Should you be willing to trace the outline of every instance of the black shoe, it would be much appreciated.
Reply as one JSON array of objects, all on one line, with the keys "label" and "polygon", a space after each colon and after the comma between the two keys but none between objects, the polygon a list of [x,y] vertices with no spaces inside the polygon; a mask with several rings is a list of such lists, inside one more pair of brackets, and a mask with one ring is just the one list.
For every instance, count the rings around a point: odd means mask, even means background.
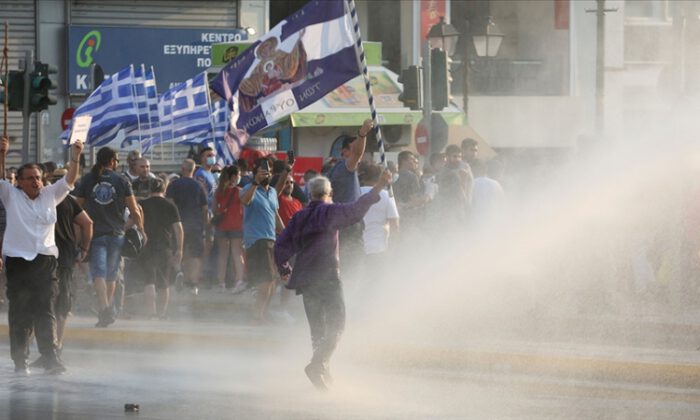
[{"label": "black shoe", "polygon": [[99,313],[98,317],[98,321],[95,325],[95,327],[102,328],[106,327],[111,324],[115,322],[115,318],[114,318],[112,309],[113,308],[109,307],[104,309]]},{"label": "black shoe", "polygon": [[40,357],[33,362],[28,365],[31,368],[46,368],[47,364],[47,359],[45,356],[41,355]]},{"label": "black shoe", "polygon": [[325,381],[323,375],[323,367],[316,364],[311,363],[305,367],[305,372],[307,376],[314,386],[320,391],[328,391],[328,386]]},{"label": "black shoe", "polygon": [[65,367],[58,358],[54,358],[53,360],[49,360],[46,362],[44,367],[47,374],[55,375],[59,375],[66,372],[67,369]]}]

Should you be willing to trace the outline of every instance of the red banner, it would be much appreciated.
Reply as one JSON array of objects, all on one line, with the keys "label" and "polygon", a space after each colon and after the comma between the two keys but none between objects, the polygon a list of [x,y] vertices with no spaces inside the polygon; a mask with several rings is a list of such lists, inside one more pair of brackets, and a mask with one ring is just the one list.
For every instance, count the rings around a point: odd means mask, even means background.
[{"label": "red banner", "polygon": [[[296,183],[301,186],[304,186],[303,175],[307,170],[312,169],[320,174],[323,164],[323,157],[296,157],[293,168],[293,177]],[[286,161],[288,155],[284,152],[276,152],[275,155],[278,159]]]},{"label": "red banner", "polygon": [[440,17],[446,17],[446,0],[420,0],[420,26],[421,30],[420,35],[421,36],[420,41],[421,51],[422,53],[422,46],[427,37],[431,27],[440,22]]},{"label": "red banner", "polygon": [[554,0],[554,19],[555,29],[569,30],[570,0]]}]

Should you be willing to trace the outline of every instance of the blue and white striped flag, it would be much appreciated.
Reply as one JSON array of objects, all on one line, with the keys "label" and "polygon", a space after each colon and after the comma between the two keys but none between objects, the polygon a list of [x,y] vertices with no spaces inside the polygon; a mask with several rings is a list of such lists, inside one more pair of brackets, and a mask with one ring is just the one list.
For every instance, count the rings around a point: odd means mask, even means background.
[{"label": "blue and white striped flag", "polygon": [[[74,118],[78,116],[87,114],[92,116],[92,122],[85,143],[94,146],[101,146],[113,140],[122,129],[129,130],[138,126],[138,112],[135,105],[132,87],[134,76],[133,66],[130,65],[116,73],[106,80],[94,91],[90,95],[85,102],[78,107],[74,114]],[[70,137],[70,127],[59,136],[66,142]]]},{"label": "blue and white striped flag", "polygon": [[209,132],[212,130],[210,105],[206,72],[202,72],[193,78],[172,89],[172,113],[173,135],[175,139],[185,136],[195,136]]},{"label": "blue and white striped flag", "polygon": [[312,104],[334,89],[360,74],[355,47],[355,41],[352,19],[346,7],[346,0],[325,0],[321,1],[310,1],[302,8],[278,24],[225,66],[211,84],[213,90],[228,101],[232,111],[230,133],[238,138],[237,142],[242,145],[248,137],[288,115]]},{"label": "blue and white striped flag", "polygon": [[134,82],[132,86],[135,106],[137,110],[137,126],[132,129],[125,132],[126,136],[122,142],[121,147],[129,146],[135,141],[141,142],[143,138],[147,136],[150,128],[149,111],[149,107],[146,89],[147,76],[144,65],[134,68]]},{"label": "blue and white striped flag", "polygon": [[157,114],[151,113],[151,119],[157,118],[158,122],[157,127],[154,127],[149,137],[142,142],[142,148],[143,152],[150,150],[153,146],[173,139],[172,108],[172,100],[171,102],[172,91],[168,90],[159,96],[157,103]]},{"label": "blue and white striped flag", "polygon": [[234,155],[229,147],[226,143],[229,125],[230,111],[225,100],[220,100],[212,104],[211,108],[211,130],[192,138],[187,138],[179,142],[182,144],[199,145],[199,144],[212,142],[216,151],[219,162],[225,165],[231,165],[235,160]]},{"label": "blue and white striped flag", "polygon": [[154,145],[172,140],[181,141],[188,141],[212,132],[211,112],[209,102],[208,86],[205,71],[196,76],[168,90],[159,98],[158,107],[159,128],[155,130],[157,134],[151,136],[144,144],[144,149],[147,150]]}]

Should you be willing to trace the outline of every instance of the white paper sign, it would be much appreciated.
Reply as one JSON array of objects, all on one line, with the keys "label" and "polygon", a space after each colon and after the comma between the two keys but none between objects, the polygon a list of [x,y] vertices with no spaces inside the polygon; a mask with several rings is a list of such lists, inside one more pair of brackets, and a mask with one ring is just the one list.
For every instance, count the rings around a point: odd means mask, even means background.
[{"label": "white paper sign", "polygon": [[73,121],[73,126],[69,144],[73,144],[79,139],[84,142],[86,140],[87,136],[91,123],[92,117],[89,115],[83,115],[76,117]]}]

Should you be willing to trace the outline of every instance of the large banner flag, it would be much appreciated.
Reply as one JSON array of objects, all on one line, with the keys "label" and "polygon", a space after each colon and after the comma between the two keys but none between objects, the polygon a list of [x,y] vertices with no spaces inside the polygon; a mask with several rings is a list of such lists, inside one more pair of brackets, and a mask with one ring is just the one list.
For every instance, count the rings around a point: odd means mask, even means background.
[{"label": "large banner flag", "polygon": [[346,11],[346,0],[311,0],[301,9],[278,24],[241,54],[224,67],[211,84],[212,89],[227,101],[231,110],[231,132],[242,144],[247,137],[270,125],[278,120],[315,102],[334,89],[360,74],[354,43],[354,34],[351,17]]},{"label": "large banner flag", "polygon": [[[78,107],[73,116],[74,118],[86,114],[92,116],[92,122],[87,137],[84,141],[88,144],[94,146],[101,146],[110,142],[116,137],[120,130],[131,130],[138,126],[138,112],[135,103],[132,86],[134,79],[134,71],[133,66],[128,66],[107,79]],[[70,137],[70,127],[59,136],[66,142]]]}]

